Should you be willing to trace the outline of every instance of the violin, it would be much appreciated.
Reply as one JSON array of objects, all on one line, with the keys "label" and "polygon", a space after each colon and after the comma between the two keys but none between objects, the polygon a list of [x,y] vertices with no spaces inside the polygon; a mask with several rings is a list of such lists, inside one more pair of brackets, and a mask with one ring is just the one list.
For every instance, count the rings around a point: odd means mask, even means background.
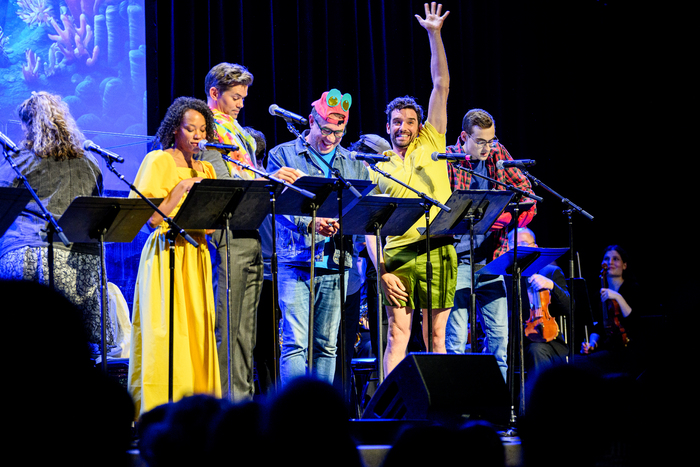
[{"label": "violin", "polygon": [[[629,343],[629,339],[620,319],[623,316],[619,305],[617,301],[612,299],[602,300],[603,321],[605,330],[608,338],[620,342],[625,346]],[[604,263],[603,262],[600,276],[601,280],[601,288],[609,288],[607,277],[608,268],[608,264]]]},{"label": "violin", "polygon": [[550,291],[545,289],[535,293],[532,288],[528,289],[530,301],[530,318],[526,321],[525,334],[532,342],[549,342],[555,339],[559,333],[559,327],[555,318],[550,315],[548,308],[551,301]]}]

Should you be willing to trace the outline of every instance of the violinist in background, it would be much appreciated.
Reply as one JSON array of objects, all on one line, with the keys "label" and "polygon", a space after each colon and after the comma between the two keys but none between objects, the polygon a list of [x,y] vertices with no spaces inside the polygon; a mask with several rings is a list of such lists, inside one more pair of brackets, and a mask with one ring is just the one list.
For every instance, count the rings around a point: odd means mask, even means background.
[{"label": "violinist in background", "polygon": [[630,346],[632,339],[629,332],[634,326],[634,317],[632,304],[635,303],[638,292],[637,284],[631,281],[626,281],[624,275],[627,268],[627,253],[619,245],[611,245],[606,248],[602,264],[600,298],[603,318],[598,322],[595,331],[591,335],[588,342],[582,343],[581,354],[588,354],[601,350],[621,350]]},{"label": "violinist in background", "polygon": [[[569,349],[560,331],[557,321],[558,316],[570,316],[570,299],[563,271],[557,265],[549,264],[541,269],[537,274],[524,278],[528,282],[527,291],[529,307],[523,302],[523,314],[525,319],[529,308],[528,322],[533,321],[533,323],[526,326],[524,343],[525,361],[526,371],[536,374],[551,366],[565,364]],[[537,247],[535,235],[529,228],[518,228],[518,246]],[[508,251],[513,247],[513,230],[508,235]],[[534,322],[541,314],[544,315],[539,322]]]}]

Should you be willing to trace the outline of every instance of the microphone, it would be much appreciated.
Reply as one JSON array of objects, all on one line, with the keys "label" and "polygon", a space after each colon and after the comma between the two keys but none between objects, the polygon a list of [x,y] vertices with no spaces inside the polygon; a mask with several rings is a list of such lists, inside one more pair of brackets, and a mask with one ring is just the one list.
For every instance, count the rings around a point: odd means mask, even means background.
[{"label": "microphone", "polygon": [[228,151],[226,152],[237,151],[240,149],[239,146],[220,143],[211,143],[206,140],[201,140],[198,144],[199,149],[202,151],[206,150],[207,148],[214,149],[222,149]]},{"label": "microphone", "polygon": [[269,112],[271,115],[281,117],[288,121],[302,125],[307,125],[308,123],[307,119],[299,115],[283,109],[276,105],[277,104],[272,104],[269,108]]},{"label": "microphone", "polygon": [[114,162],[123,163],[124,161],[123,157],[115,153],[108,150],[104,149],[97,145],[91,140],[86,140],[83,145],[83,150],[90,151],[102,156],[104,158],[110,163]]},{"label": "microphone", "polygon": [[442,153],[434,152],[430,155],[433,161],[443,160],[452,161],[462,161],[466,160],[469,161],[469,155],[462,153]]},{"label": "microphone", "polygon": [[0,133],[0,143],[3,147],[6,152],[11,153],[18,153],[19,149],[11,139],[1,132]]},{"label": "microphone", "polygon": [[536,165],[536,161],[534,160],[522,159],[524,160],[501,160],[497,161],[496,165],[497,169],[511,168],[512,167],[522,169],[532,166]]},{"label": "microphone", "polygon": [[364,161],[372,163],[381,162],[388,162],[391,157],[380,154],[372,154],[362,153],[354,151],[351,151],[349,156],[351,160],[358,161]]}]

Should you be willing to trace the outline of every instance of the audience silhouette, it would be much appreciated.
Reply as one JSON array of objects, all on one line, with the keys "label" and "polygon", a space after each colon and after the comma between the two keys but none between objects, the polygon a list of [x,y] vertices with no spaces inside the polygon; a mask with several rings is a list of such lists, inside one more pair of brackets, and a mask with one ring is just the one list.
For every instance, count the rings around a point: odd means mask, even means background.
[{"label": "audience silhouette", "polygon": [[[9,379],[3,390],[8,414],[14,425],[7,442],[30,464],[49,464],[63,458],[74,465],[130,466],[129,451],[133,438],[132,425],[134,406],[126,389],[94,366],[80,312],[60,294],[43,285],[31,282],[0,281],[0,294],[6,297],[22,297],[21,311],[8,312],[5,343]],[[668,464],[674,459],[682,463],[689,450],[676,441],[679,432],[690,431],[690,417],[685,415],[694,395],[680,360],[658,356],[650,361],[646,371],[639,377],[613,377],[573,365],[556,366],[540,373],[533,382],[526,405],[526,413],[518,418],[518,433],[522,441],[524,466],[590,466],[613,462],[617,465]],[[287,465],[322,465],[363,466],[360,454],[351,435],[348,409],[336,388],[326,382],[303,376],[289,383],[274,395],[264,399],[237,404],[205,395],[190,396],[176,403],[161,405],[142,415],[138,425],[139,452],[148,467],[257,462],[262,458]],[[432,464],[460,459],[483,466],[505,466],[505,450],[498,432],[486,422],[470,422],[459,427],[429,423],[412,425],[399,435],[382,466]],[[29,317],[36,325],[24,332]]]},{"label": "audience silhouette", "polygon": [[8,432],[7,445],[22,456],[21,463],[31,465],[52,465],[63,459],[72,465],[129,466],[128,452],[132,439],[133,402],[126,389],[94,365],[80,311],[61,294],[41,284],[28,281],[0,281],[0,296],[6,297],[5,330],[4,342],[7,374],[2,391],[6,413],[13,426]]}]

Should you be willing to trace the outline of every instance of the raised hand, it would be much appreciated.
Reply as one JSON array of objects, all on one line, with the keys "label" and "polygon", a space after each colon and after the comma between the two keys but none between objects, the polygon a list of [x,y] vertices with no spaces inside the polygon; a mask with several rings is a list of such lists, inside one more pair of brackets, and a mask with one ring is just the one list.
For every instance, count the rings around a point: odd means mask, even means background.
[{"label": "raised hand", "polygon": [[450,11],[446,11],[444,15],[441,15],[442,8],[442,4],[437,4],[436,2],[429,3],[424,3],[425,13],[425,20],[418,15],[415,15],[416,19],[419,21],[420,25],[428,31],[439,31],[441,28],[445,19],[449,15]]}]

